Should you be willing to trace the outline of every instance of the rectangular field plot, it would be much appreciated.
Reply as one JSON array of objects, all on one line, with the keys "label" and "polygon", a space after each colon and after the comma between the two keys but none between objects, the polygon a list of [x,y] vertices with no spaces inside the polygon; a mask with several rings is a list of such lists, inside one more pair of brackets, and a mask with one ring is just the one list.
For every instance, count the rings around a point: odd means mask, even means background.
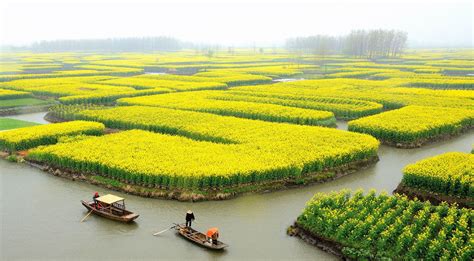
[{"label": "rectangular field plot", "polygon": [[439,193],[447,195],[452,195],[464,197],[468,197],[474,200],[474,154],[455,152],[451,152],[422,160],[405,167],[402,183],[407,186],[420,189]]},{"label": "rectangular field plot", "polygon": [[402,147],[418,147],[425,143],[446,137],[452,135],[456,135],[467,129],[472,128],[474,124],[474,110],[453,108],[430,107],[418,106],[408,106],[403,108],[375,115],[362,118],[349,122],[349,130],[369,134],[388,144],[395,145]]},{"label": "rectangular field plot", "polygon": [[324,194],[318,193],[310,200],[296,222],[297,233],[303,232],[305,236],[309,236],[325,246],[335,250],[345,257],[356,260],[381,260],[385,259],[406,260],[472,260],[472,237],[471,226],[473,210],[449,205],[444,203],[439,206],[435,206],[426,201],[410,200],[403,196],[376,195],[374,190],[365,195],[360,191],[353,193],[346,191]]}]

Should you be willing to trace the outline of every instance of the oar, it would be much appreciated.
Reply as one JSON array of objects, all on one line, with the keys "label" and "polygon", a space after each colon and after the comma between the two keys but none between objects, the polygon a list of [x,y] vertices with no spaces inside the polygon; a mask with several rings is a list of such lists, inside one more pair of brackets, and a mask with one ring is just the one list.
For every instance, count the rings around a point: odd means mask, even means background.
[{"label": "oar", "polygon": [[80,222],[82,223],[92,212],[92,210],[85,216],[84,217]]},{"label": "oar", "polygon": [[153,234],[153,236],[156,236],[167,231],[176,227],[177,226],[173,226],[171,227],[166,229],[159,232]]}]

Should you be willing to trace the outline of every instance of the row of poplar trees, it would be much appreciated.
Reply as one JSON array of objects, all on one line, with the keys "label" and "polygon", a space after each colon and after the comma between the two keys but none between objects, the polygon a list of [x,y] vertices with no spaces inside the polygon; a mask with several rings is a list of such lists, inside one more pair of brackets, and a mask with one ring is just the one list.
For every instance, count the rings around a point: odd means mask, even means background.
[{"label": "row of poplar trees", "polygon": [[392,57],[400,55],[406,46],[407,38],[407,33],[403,31],[389,30],[377,29],[379,30],[356,30],[352,31],[347,35],[335,37],[336,36],[320,35],[293,38],[286,40],[286,48],[293,51],[316,54],[318,55],[339,54],[344,54],[359,57],[373,58],[380,57]]}]

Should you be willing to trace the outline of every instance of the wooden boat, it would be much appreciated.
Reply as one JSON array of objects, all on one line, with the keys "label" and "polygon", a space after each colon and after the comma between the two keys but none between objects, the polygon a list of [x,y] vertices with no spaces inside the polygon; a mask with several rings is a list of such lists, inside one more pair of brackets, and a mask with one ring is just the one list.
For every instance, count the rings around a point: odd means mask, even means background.
[{"label": "wooden boat", "polygon": [[228,246],[228,245],[220,241],[217,241],[217,244],[213,244],[205,234],[198,231],[190,227],[186,227],[185,225],[181,225],[177,224],[175,228],[178,232],[178,234],[191,241],[203,247],[215,250],[221,250]]},{"label": "wooden boat", "polygon": [[125,204],[124,199],[110,194],[108,194],[103,196],[96,198],[97,204],[97,208],[94,201],[85,201],[81,200],[82,203],[88,210],[97,215],[114,220],[122,222],[131,222],[140,216],[139,215],[125,209]]}]

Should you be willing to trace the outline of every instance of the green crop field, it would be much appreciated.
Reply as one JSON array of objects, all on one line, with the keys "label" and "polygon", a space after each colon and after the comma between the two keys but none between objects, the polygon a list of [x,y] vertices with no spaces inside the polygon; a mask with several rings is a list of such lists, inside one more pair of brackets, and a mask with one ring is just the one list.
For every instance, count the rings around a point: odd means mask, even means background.
[{"label": "green crop field", "polygon": [[25,127],[34,126],[39,124],[36,123],[25,121],[15,119],[5,118],[0,118],[0,131],[5,130],[20,128]]}]

